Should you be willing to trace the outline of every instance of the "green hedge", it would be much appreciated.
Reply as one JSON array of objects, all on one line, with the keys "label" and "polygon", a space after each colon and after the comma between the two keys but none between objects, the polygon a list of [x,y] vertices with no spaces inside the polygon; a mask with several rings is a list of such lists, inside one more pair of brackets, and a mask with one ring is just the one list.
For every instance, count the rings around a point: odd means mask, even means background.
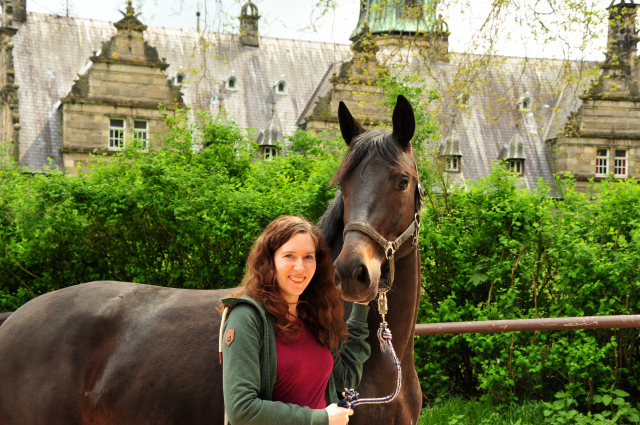
[{"label": "green hedge", "polygon": [[[421,323],[529,318],[640,314],[640,187],[634,179],[601,182],[586,194],[574,190],[571,176],[558,182],[564,198],[561,202],[551,199],[543,182],[533,191],[519,190],[514,176],[498,165],[492,175],[471,185],[468,190],[456,189],[438,199],[424,214],[421,242],[424,293],[419,319]],[[482,395],[498,402],[528,399],[553,400],[556,392],[563,391],[573,396],[583,408],[591,406],[593,395],[609,393],[613,387],[627,390],[637,402],[640,392],[639,333],[637,329],[588,330],[417,337],[416,362],[426,399],[431,402],[453,394],[473,396]]]},{"label": "green hedge", "polygon": [[[314,220],[322,214],[333,194],[327,185],[343,154],[343,144],[301,132],[292,137],[293,147],[289,155],[270,161],[255,161],[256,148],[233,123],[200,115],[194,125],[188,125],[185,111],[168,121],[170,130],[160,149],[143,152],[133,147],[107,161],[93,160],[91,173],[70,177],[55,171],[46,174],[28,175],[7,163],[0,170],[0,310],[14,310],[34,296],[67,286],[95,280],[109,279],[186,288],[219,288],[236,286],[242,277],[246,256],[256,237],[268,222],[281,214],[300,214]],[[196,142],[209,146],[201,151],[193,149]]]},{"label": "green hedge", "polygon": [[[234,124],[202,115],[189,125],[184,111],[168,121],[169,131],[160,148],[145,153],[134,146],[105,162],[97,156],[90,173],[71,178],[53,170],[45,174],[29,175],[10,164],[0,164],[0,310],[14,310],[33,297],[52,290],[92,280],[111,279],[185,288],[216,288],[236,286],[241,279],[246,255],[257,235],[270,220],[282,214],[300,214],[316,221],[334,194],[326,185],[345,151],[342,141],[296,132],[289,155],[270,161],[255,161],[255,148]],[[519,190],[515,177],[498,167],[492,175],[463,189],[428,194],[421,235],[424,293],[419,323],[541,317],[628,314],[640,314],[640,187],[635,180],[602,182],[588,196],[574,191],[570,177],[559,182],[565,200],[552,201],[544,184],[532,191]],[[416,362],[426,401],[435,401],[448,395],[485,396],[498,402],[531,398],[552,401],[556,392],[566,392],[588,408],[593,396],[624,388],[636,401],[640,395],[639,344],[638,329],[417,337]],[[427,161],[420,169],[427,184],[438,179]],[[204,150],[193,149],[198,142],[208,145]]]}]

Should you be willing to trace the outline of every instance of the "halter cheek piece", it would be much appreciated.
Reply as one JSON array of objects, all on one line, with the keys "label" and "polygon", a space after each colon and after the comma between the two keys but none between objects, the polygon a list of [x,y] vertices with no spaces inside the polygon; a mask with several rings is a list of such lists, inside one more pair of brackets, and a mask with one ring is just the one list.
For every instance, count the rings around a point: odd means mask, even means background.
[{"label": "halter cheek piece", "polygon": [[358,231],[365,234],[375,241],[383,250],[389,263],[389,273],[388,288],[384,290],[379,288],[378,299],[378,310],[382,317],[382,321],[377,334],[380,344],[381,352],[390,352],[396,371],[395,389],[393,393],[387,397],[359,399],[359,393],[352,389],[346,389],[342,394],[344,398],[338,402],[338,406],[351,409],[360,404],[373,404],[388,403],[397,397],[401,388],[401,366],[391,342],[392,336],[385,317],[388,312],[387,292],[392,287],[394,279],[396,253],[405,242],[413,236],[412,248],[399,258],[404,257],[418,247],[418,241],[420,226],[420,211],[423,204],[424,190],[418,182],[415,197],[415,211],[414,219],[407,229],[393,241],[389,241],[368,224],[359,222],[350,222],[346,224],[343,234],[343,240],[348,231]]}]

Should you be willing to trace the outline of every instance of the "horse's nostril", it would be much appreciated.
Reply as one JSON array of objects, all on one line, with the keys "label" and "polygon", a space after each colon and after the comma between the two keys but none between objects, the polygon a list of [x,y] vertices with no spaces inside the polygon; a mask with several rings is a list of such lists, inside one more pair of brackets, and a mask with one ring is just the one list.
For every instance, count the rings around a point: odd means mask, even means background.
[{"label": "horse's nostril", "polygon": [[361,266],[357,267],[354,273],[355,278],[359,285],[364,286],[362,287],[368,288],[370,284],[370,280],[369,275],[367,268],[363,265],[359,265]]}]

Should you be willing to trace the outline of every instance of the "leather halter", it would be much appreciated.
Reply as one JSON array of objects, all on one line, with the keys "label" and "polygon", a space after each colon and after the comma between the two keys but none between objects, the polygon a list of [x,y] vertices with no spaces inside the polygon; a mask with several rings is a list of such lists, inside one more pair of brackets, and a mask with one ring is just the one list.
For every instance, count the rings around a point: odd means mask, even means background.
[{"label": "leather halter", "polygon": [[[360,222],[350,222],[346,224],[343,233],[343,240],[349,231],[358,231],[365,234],[375,241],[383,250],[388,261],[389,265],[389,269],[388,290],[392,287],[394,279],[396,251],[413,235],[412,247],[408,252],[397,258],[402,258],[412,252],[418,245],[418,241],[420,226],[420,210],[423,204],[424,191],[421,185],[418,183],[415,196],[415,204],[416,210],[413,221],[405,231],[398,237],[394,240],[390,241],[385,238],[369,224]],[[417,163],[416,165],[416,173],[417,171]]]}]

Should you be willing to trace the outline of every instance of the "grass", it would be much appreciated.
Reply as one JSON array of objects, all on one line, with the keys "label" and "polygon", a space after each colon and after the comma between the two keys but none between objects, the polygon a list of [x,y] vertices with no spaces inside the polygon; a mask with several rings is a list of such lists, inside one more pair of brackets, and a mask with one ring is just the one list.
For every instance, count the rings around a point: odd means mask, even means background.
[{"label": "grass", "polygon": [[517,404],[496,406],[489,401],[473,400],[464,400],[460,398],[452,398],[423,410],[417,425],[538,425],[544,424],[543,405],[539,402],[526,402],[522,404]]}]

